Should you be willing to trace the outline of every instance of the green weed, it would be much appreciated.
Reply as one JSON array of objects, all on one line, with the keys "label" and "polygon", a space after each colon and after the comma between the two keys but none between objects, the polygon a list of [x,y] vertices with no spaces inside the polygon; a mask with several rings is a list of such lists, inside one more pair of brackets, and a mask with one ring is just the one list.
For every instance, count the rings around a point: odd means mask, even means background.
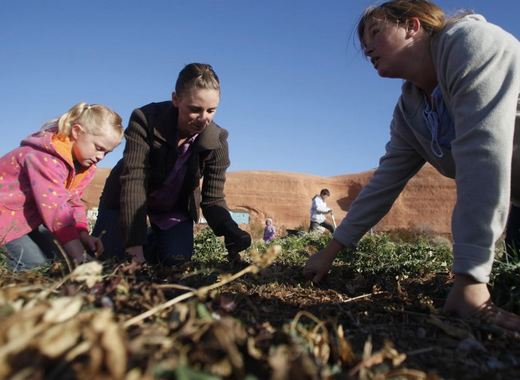
[{"label": "green weed", "polygon": [[325,247],[330,240],[332,236],[321,234],[323,235],[308,233],[304,233],[301,235],[292,235],[277,239],[270,243],[280,245],[282,254],[277,258],[277,262],[289,265],[299,265],[303,266],[308,259],[309,255],[318,251]]},{"label": "green weed", "polygon": [[223,239],[216,236],[210,228],[206,227],[199,231],[194,237],[194,250],[193,261],[203,264],[218,263],[224,262],[225,258],[224,253],[226,252]]},{"label": "green weed", "polygon": [[501,248],[497,255],[492,273],[491,282],[493,289],[493,297],[495,302],[500,305],[504,305],[508,309],[520,315],[520,252],[516,249],[509,253],[506,250],[504,245],[502,244]]},{"label": "green weed", "polygon": [[340,254],[338,258],[356,272],[362,273],[379,274],[402,274],[412,276],[422,276],[427,273],[446,272],[450,270],[452,262],[452,255],[450,246],[443,244],[435,244],[424,238],[419,238],[414,242],[397,242],[390,239],[389,235],[383,234],[366,235],[362,238],[354,251],[350,250],[345,250]]}]

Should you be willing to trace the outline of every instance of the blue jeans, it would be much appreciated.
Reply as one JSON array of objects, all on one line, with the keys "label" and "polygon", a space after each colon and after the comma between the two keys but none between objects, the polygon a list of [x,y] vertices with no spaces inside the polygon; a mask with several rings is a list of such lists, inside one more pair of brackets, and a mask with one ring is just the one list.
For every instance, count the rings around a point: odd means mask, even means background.
[{"label": "blue jeans", "polygon": [[[166,230],[162,230],[154,225],[148,229],[147,240],[143,247],[146,260],[150,263],[171,266],[176,265],[191,259],[193,251],[193,221],[189,219],[178,224]],[[104,247],[104,257],[115,257],[121,259],[126,258],[120,226],[120,215],[119,210],[109,209],[105,207],[99,207],[98,216],[93,232],[93,236],[99,236],[103,230],[107,232],[101,237]]]},{"label": "blue jeans", "polygon": [[311,221],[309,231],[310,232],[314,231],[319,229],[318,226],[321,226],[325,228],[330,231],[331,234],[335,233],[334,232],[334,227],[329,223],[325,221],[321,223]]},{"label": "blue jeans", "polygon": [[190,260],[192,256],[194,240],[193,233],[193,221],[189,219],[178,224],[166,230],[162,230],[153,224],[147,236],[147,243],[145,247],[145,255],[148,262],[171,266],[177,265]]},{"label": "blue jeans", "polygon": [[18,271],[30,269],[49,264],[55,259],[60,256],[58,245],[54,241],[54,237],[51,232],[41,224],[38,228],[19,238],[11,241],[5,245],[7,256],[7,266],[14,271]]}]

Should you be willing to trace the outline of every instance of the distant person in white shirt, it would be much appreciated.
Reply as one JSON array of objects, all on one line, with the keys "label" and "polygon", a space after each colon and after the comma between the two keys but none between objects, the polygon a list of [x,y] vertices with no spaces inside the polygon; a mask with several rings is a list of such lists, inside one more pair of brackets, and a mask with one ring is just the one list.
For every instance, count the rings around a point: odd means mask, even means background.
[{"label": "distant person in white shirt", "polygon": [[328,230],[332,233],[334,232],[334,228],[331,224],[326,221],[326,215],[332,213],[332,209],[329,208],[325,202],[326,198],[330,196],[330,191],[326,188],[321,190],[319,195],[315,195],[312,199],[312,203],[310,211],[310,225],[309,232],[320,231],[322,226]]}]

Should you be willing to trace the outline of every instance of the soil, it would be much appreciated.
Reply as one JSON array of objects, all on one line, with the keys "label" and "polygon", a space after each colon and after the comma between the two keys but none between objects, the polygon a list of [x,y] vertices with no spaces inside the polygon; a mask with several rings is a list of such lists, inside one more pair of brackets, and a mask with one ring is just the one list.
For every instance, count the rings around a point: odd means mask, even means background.
[{"label": "soil", "polygon": [[[406,359],[400,367],[417,370],[427,375],[450,379],[511,379],[520,378],[520,340],[479,321],[463,321],[457,318],[446,318],[440,311],[450,286],[450,278],[446,275],[433,275],[420,279],[371,278],[346,272],[338,268],[332,272],[326,284],[317,287],[303,279],[301,267],[289,268],[275,264],[267,269],[260,275],[241,279],[225,288],[225,294],[238,305],[231,315],[253,329],[267,322],[277,329],[281,329],[303,311],[310,313],[320,320],[334,326],[342,325],[345,332],[345,338],[360,359],[367,342],[371,342],[374,351],[380,350],[388,341],[400,353],[406,354]],[[350,368],[346,365],[338,378],[344,378]],[[380,376],[385,373],[386,368],[381,368]],[[198,286],[197,279],[190,285]],[[375,375],[379,369],[373,368]]]},{"label": "soil", "polygon": [[[162,379],[191,378],[210,379],[208,373],[231,379],[253,378],[264,379],[520,379],[520,339],[483,323],[447,317],[438,312],[451,284],[448,274],[433,274],[420,278],[401,278],[351,273],[346,267],[336,266],[324,284],[316,286],[304,279],[301,267],[275,263],[256,274],[247,274],[226,285],[174,305],[131,325],[125,325],[129,319],[185,293],[187,289],[209,286],[229,277],[230,265],[221,261],[205,264],[189,263],[178,269],[155,267],[136,268],[128,264],[114,265],[105,264],[106,277],[89,288],[77,282],[58,283],[65,269],[59,265],[44,276],[23,277],[18,275],[8,278],[4,276],[0,293],[4,302],[10,298],[35,302],[34,288],[54,288],[53,297],[82,296],[90,309],[112,309],[115,322],[121,329],[120,340],[126,348],[126,379]],[[111,349],[105,340],[103,348],[105,364],[93,365],[95,356],[92,350],[70,363],[63,356],[50,360],[42,353],[34,350],[37,344],[29,342],[8,360],[11,375],[29,368],[37,369],[39,375],[19,378],[58,378],[62,379],[117,378],[110,370]],[[88,340],[87,326],[89,318],[82,318],[82,339]],[[9,320],[2,314],[3,326],[16,324],[17,314]],[[33,358],[30,366],[26,360],[27,354]]]}]

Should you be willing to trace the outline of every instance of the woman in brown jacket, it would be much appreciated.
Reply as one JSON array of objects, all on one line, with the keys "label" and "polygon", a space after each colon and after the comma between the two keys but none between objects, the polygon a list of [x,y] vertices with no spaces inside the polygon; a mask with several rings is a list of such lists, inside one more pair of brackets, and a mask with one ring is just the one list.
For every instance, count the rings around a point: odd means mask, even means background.
[{"label": "woman in brown jacket", "polygon": [[228,133],[212,121],[220,101],[220,84],[216,74],[209,64],[191,63],[184,67],[179,74],[171,101],[149,104],[133,111],[125,133],[126,143],[123,157],[113,169],[108,177],[101,197],[98,218],[93,235],[106,231],[103,241],[107,255],[121,257],[129,256],[136,262],[150,261],[173,265],[190,259],[193,251],[193,222],[199,219],[199,205],[207,222],[217,236],[223,236],[231,263],[239,258],[239,252],[250,246],[251,237],[233,221],[227,208],[224,193],[225,173],[230,163],[227,140]]}]

